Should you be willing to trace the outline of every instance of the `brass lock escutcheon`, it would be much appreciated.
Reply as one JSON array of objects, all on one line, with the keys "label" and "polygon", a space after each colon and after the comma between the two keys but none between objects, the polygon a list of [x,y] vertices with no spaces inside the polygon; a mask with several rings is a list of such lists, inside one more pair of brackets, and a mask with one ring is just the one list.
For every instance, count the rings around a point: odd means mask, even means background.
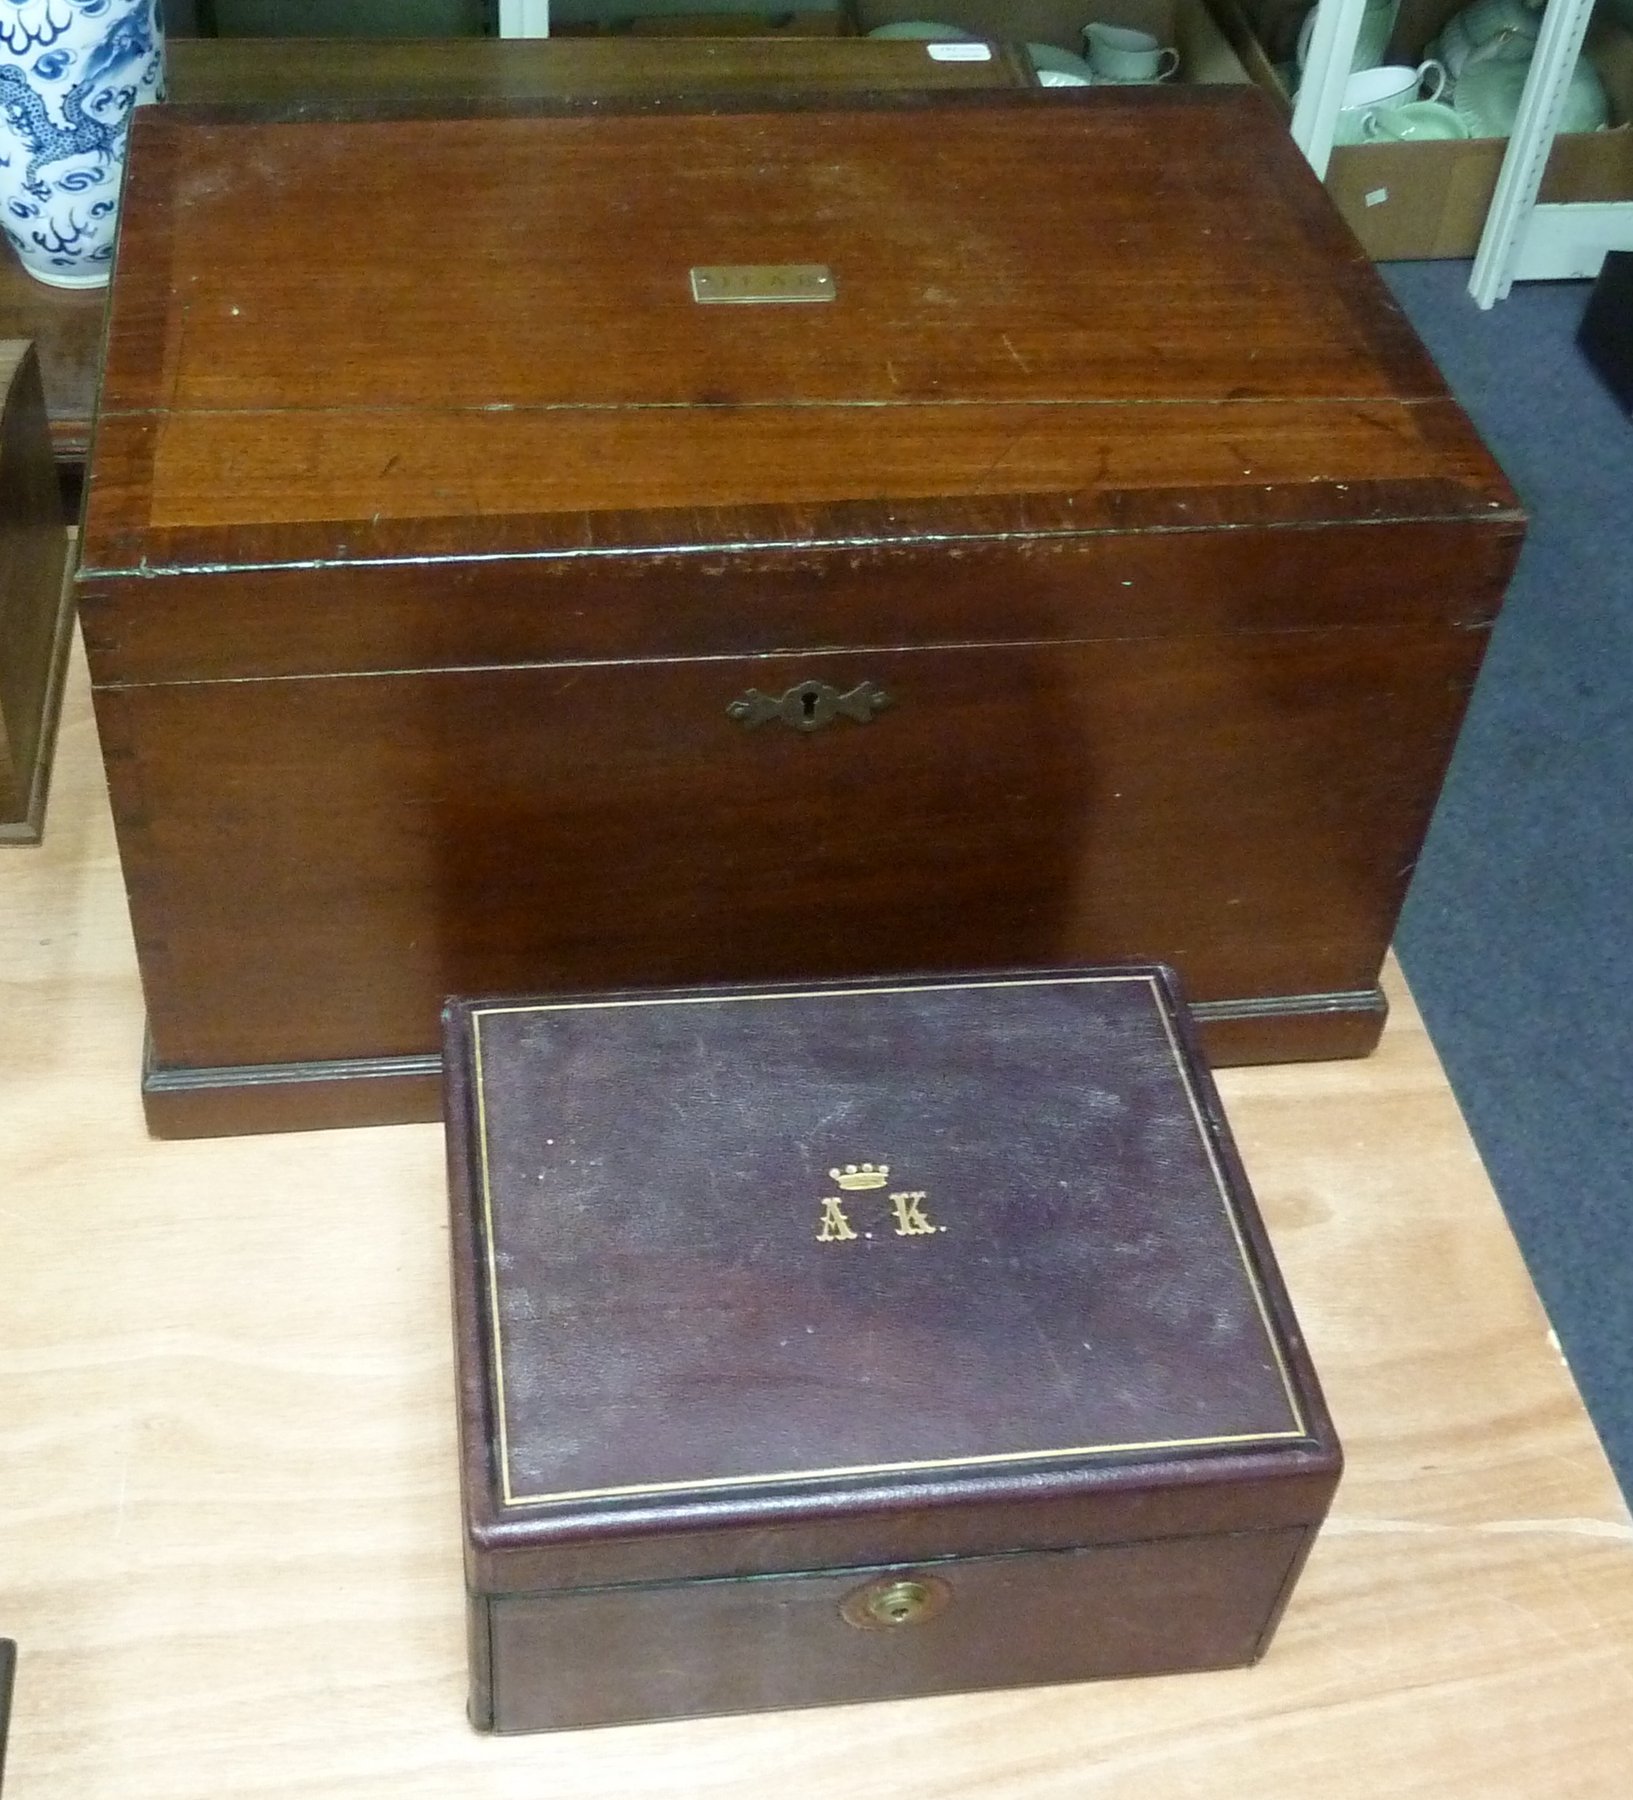
[{"label": "brass lock escutcheon", "polygon": [[846,1622],[861,1629],[887,1629],[924,1623],[941,1613],[950,1602],[953,1592],[946,1582],[934,1576],[919,1575],[878,1578],[855,1590],[842,1601],[840,1611]]},{"label": "brass lock escutcheon", "polygon": [[819,730],[841,716],[865,725],[892,702],[883,689],[866,679],[845,693],[818,680],[806,680],[791,688],[779,698],[752,689],[728,705],[728,716],[751,728],[777,719],[801,733]]}]

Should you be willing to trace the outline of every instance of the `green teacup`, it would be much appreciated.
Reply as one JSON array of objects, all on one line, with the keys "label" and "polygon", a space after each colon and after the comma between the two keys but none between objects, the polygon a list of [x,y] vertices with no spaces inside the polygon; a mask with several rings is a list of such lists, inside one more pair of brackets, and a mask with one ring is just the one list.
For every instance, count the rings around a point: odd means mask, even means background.
[{"label": "green teacup", "polygon": [[1404,65],[1394,65],[1352,73],[1345,84],[1335,128],[1334,144],[1352,145],[1364,142],[1368,120],[1377,113],[1397,110],[1422,99],[1424,86],[1431,85],[1430,98],[1438,98],[1445,85],[1445,71],[1439,65],[1428,60],[1416,68]]},{"label": "green teacup", "polygon": [[1440,102],[1427,100],[1410,102],[1390,109],[1375,111],[1367,115],[1363,125],[1363,142],[1389,141],[1405,142],[1467,140],[1471,134],[1468,126],[1452,107]]}]

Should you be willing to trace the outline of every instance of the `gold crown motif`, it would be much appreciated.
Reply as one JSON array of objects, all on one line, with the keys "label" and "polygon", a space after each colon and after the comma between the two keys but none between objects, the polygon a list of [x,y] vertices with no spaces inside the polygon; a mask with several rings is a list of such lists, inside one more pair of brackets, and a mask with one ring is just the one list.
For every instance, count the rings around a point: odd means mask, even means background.
[{"label": "gold crown motif", "polygon": [[830,1176],[841,1189],[848,1191],[865,1191],[883,1187],[889,1178],[889,1165],[864,1162],[860,1164],[847,1164],[842,1168],[829,1169]]}]

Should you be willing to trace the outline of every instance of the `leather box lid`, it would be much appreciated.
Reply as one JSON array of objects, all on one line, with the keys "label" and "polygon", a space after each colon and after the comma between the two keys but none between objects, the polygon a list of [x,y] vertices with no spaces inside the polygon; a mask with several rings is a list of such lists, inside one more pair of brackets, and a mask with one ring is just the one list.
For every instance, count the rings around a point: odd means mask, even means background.
[{"label": "leather box lid", "polygon": [[478,1586],[509,1587],[907,1557],[1317,1519],[1336,1479],[1337,1449],[1221,1114],[1163,970],[1137,969],[1036,977],[454,1005],[448,1017],[449,1133],[470,1536]]},{"label": "leather box lid", "polygon": [[[90,573],[500,554],[575,556],[615,551],[1073,532],[1115,526],[1515,516],[1512,495],[1264,99],[1248,89],[1192,89],[876,96],[778,109],[562,101],[491,116],[272,122],[183,107],[141,109],[133,122],[82,554]],[[698,303],[692,269],[825,266],[832,299],[802,304]]]}]

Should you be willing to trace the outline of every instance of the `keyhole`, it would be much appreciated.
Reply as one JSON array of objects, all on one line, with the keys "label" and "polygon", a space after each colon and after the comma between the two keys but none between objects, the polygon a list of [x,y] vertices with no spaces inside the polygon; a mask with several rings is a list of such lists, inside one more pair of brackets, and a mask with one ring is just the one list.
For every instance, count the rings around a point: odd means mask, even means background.
[{"label": "keyhole", "polygon": [[890,1630],[920,1624],[938,1615],[951,1599],[951,1590],[945,1581],[926,1575],[921,1577],[878,1580],[850,1593],[841,1604],[840,1611],[847,1623],[861,1628]]},{"label": "keyhole", "polygon": [[868,1609],[874,1618],[884,1625],[899,1625],[913,1621],[925,1612],[931,1601],[931,1593],[922,1584],[903,1580],[892,1585],[873,1596]]},{"label": "keyhole", "polygon": [[815,693],[807,690],[801,694],[801,702],[803,717],[806,722],[815,722],[817,707],[817,697]]}]

